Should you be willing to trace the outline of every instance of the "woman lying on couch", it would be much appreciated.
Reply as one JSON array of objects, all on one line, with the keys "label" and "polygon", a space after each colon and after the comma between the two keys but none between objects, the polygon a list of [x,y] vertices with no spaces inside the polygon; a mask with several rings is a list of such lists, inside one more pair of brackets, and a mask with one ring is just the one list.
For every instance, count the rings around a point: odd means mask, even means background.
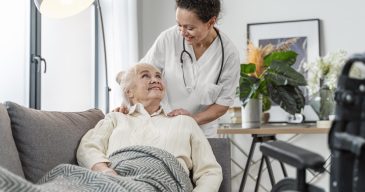
[{"label": "woman lying on couch", "polygon": [[191,117],[182,115],[173,117],[168,117],[165,113],[160,104],[161,101],[165,95],[165,85],[162,79],[161,73],[156,67],[146,64],[137,64],[127,71],[118,75],[119,82],[121,86],[123,95],[130,104],[129,113],[125,114],[117,112],[111,112],[83,137],[79,146],[77,153],[77,158],[79,165],[95,171],[111,175],[117,175],[116,171],[110,167],[110,161],[109,156],[120,149],[131,146],[150,146],[164,150],[172,154],[177,160],[187,175],[192,170],[194,186],[194,191],[206,191],[213,192],[218,190],[222,180],[222,171],[220,166],[217,162],[210,146],[206,138],[197,124]]}]

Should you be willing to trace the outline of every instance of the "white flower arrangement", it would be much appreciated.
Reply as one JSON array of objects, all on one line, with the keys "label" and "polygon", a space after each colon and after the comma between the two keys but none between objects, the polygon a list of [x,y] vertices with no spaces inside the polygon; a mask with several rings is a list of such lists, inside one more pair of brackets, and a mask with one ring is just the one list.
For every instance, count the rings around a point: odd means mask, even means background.
[{"label": "white flower arrangement", "polygon": [[330,90],[334,90],[336,87],[338,78],[344,65],[347,58],[347,52],[343,50],[338,50],[340,51],[330,53],[323,57],[316,59],[317,61],[304,63],[303,67],[308,73],[308,77],[307,81],[309,94],[311,95],[318,92],[320,84],[320,80],[323,80],[323,86],[327,86]]},{"label": "white flower arrangement", "polygon": [[[343,67],[347,59],[347,52],[343,50],[338,50],[340,51],[330,53],[323,57],[318,58],[313,62],[303,64],[303,68],[308,72],[307,75],[308,91],[310,96],[312,97],[309,102],[313,109],[317,114],[320,120],[328,120],[330,116],[334,114],[335,105],[334,96],[335,90],[336,92],[337,82]],[[365,69],[363,65],[358,66],[356,62],[351,68],[349,74],[350,78],[363,79],[365,72],[364,74]]]}]

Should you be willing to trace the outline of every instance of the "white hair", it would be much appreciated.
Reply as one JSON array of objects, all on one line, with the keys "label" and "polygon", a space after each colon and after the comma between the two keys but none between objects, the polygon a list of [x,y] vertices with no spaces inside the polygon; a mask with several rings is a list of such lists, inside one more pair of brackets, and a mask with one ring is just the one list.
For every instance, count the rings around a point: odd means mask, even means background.
[{"label": "white hair", "polygon": [[157,71],[161,71],[159,69],[152,65],[150,64],[141,63],[134,65],[126,71],[121,71],[117,74],[116,79],[117,83],[120,85],[122,92],[122,105],[126,105],[126,106],[130,107],[132,103],[131,103],[130,99],[127,94],[128,90],[129,90],[134,87],[135,81],[138,73],[138,69],[142,68],[143,67],[151,67],[157,70]]}]

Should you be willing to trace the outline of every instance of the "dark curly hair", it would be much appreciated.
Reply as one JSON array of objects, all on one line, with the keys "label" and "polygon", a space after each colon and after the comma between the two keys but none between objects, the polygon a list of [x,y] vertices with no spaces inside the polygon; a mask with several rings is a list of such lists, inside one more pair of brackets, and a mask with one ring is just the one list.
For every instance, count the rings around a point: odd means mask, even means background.
[{"label": "dark curly hair", "polygon": [[214,16],[218,17],[221,10],[221,5],[220,0],[176,0],[176,8],[180,8],[189,10],[194,12],[202,22],[206,23],[207,22]]}]

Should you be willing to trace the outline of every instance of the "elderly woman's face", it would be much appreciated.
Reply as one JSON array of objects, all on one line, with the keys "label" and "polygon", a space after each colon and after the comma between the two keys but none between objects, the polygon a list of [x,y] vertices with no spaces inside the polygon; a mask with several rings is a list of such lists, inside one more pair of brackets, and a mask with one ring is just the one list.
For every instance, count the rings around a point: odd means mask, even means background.
[{"label": "elderly woman's face", "polygon": [[135,103],[148,100],[156,100],[160,101],[163,99],[165,92],[165,86],[163,81],[162,80],[162,76],[160,72],[158,70],[151,66],[142,66],[137,69],[137,73],[135,78],[134,79],[134,86],[130,89],[129,94],[128,92],[130,98],[132,98],[133,103]]}]

